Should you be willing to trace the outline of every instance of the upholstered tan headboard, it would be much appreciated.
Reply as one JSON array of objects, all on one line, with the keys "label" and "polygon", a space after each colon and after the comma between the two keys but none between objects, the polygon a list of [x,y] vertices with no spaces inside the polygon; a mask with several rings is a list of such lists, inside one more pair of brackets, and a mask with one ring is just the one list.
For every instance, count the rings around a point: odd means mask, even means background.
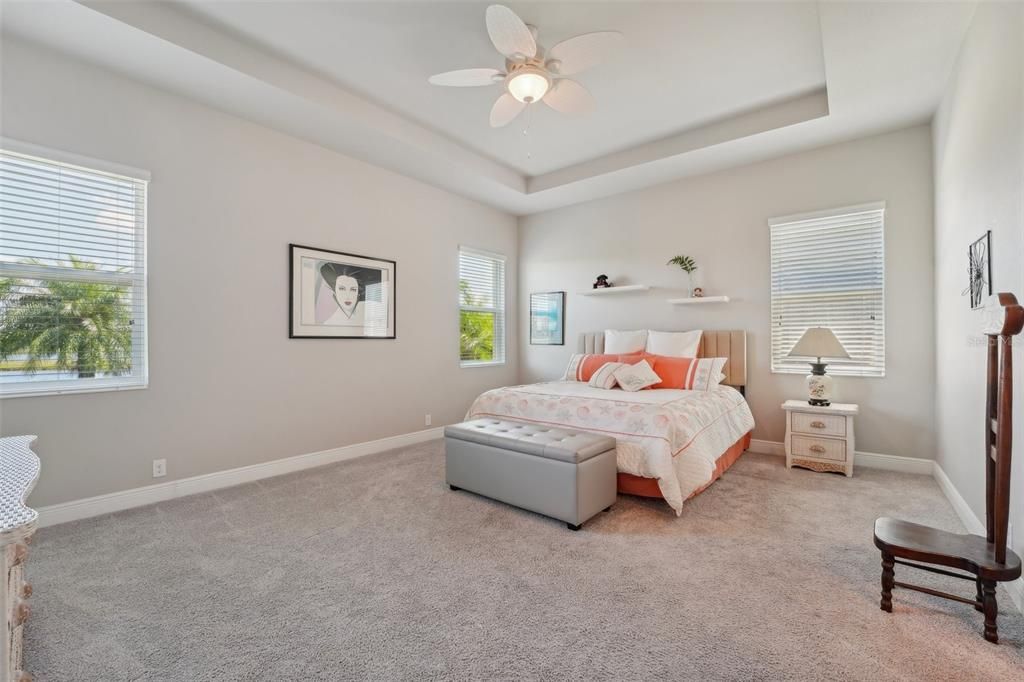
[{"label": "upholstered tan headboard", "polygon": [[[704,330],[698,352],[698,357],[724,357],[729,359],[723,371],[727,377],[723,383],[742,389],[746,384],[746,333],[742,330],[728,330],[722,331]],[[577,353],[604,353],[604,331],[600,332],[583,332],[579,336]]]}]

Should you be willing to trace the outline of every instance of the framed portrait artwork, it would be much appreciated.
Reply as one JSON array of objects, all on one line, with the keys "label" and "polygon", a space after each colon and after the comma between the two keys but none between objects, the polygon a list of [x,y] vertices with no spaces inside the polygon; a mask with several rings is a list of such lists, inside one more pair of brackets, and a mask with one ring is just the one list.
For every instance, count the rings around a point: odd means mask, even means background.
[{"label": "framed portrait artwork", "polygon": [[536,345],[564,345],[564,313],[565,291],[534,293],[530,295],[530,343]]},{"label": "framed portrait artwork", "polygon": [[290,244],[290,281],[289,338],[396,339],[396,293],[395,289],[396,261]]}]

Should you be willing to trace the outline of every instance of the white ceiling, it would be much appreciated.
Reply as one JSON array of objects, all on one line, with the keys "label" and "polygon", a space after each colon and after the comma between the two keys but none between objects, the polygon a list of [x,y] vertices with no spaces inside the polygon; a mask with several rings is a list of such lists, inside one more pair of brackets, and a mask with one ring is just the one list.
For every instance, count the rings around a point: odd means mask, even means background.
[{"label": "white ceiling", "polygon": [[627,45],[613,60],[578,76],[597,99],[597,111],[584,118],[569,118],[537,105],[526,137],[520,120],[505,129],[490,129],[487,113],[500,88],[438,88],[425,82],[431,73],[474,66],[502,66],[483,25],[485,2],[347,2],[186,0],[172,3],[130,3],[95,0],[56,0],[44,3],[4,3],[3,32],[44,43],[136,78],[517,214],[536,211],[925,121],[934,111],[973,13],[974,3],[573,2],[509,3],[526,21],[540,28],[540,42],[547,47],[571,35],[607,28],[625,33]]},{"label": "white ceiling", "polygon": [[767,4],[759,3],[513,2],[508,4],[528,23],[538,27],[540,44],[549,47],[573,35],[604,29],[621,30],[628,42],[615,58],[576,77],[596,97],[597,109],[588,116],[569,119],[541,104],[531,108],[529,134],[532,158],[527,158],[523,132],[526,115],[504,129],[491,129],[487,115],[502,86],[475,88],[439,88],[426,83],[431,74],[460,68],[487,67],[504,69],[504,60],[489,42],[484,22],[485,2],[250,2],[185,0],[196,16],[457,140],[528,175],[538,175],[677,133],[703,123],[815,90],[826,84],[816,3]]}]

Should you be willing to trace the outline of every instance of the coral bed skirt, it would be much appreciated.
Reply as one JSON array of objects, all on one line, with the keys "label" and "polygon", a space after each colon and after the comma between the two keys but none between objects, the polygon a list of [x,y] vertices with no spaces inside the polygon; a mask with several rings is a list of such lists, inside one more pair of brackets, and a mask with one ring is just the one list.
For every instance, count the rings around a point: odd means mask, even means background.
[{"label": "coral bed skirt", "polygon": [[[618,477],[618,491],[621,493],[647,497],[662,498],[663,496],[658,486],[657,479],[638,476],[619,472]],[[745,450],[749,447],[752,432],[748,432],[717,458],[715,470],[712,479],[707,483],[692,493],[687,499],[691,498],[703,491],[713,483],[736,462]]]}]

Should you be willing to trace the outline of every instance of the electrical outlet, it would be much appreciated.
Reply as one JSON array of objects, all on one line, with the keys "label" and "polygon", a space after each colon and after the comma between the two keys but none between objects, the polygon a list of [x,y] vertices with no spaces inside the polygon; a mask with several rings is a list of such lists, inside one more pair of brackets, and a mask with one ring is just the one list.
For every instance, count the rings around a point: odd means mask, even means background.
[{"label": "electrical outlet", "polygon": [[166,459],[158,459],[153,461],[153,477],[155,478],[162,477],[166,475]]},{"label": "electrical outlet", "polygon": [[432,418],[431,414],[426,414],[425,417],[425,425],[427,426],[431,426],[432,422]]}]

